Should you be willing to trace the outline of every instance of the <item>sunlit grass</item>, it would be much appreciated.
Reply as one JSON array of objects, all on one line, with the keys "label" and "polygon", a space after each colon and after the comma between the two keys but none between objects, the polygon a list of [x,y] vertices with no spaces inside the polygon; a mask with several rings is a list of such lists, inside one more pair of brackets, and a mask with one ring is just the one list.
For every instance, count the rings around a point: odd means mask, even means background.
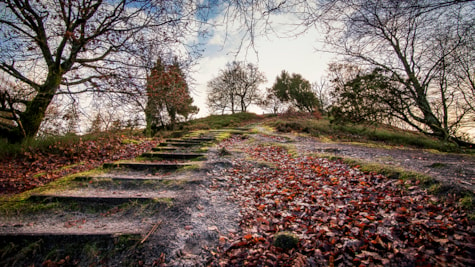
[{"label": "sunlit grass", "polygon": [[245,124],[249,124],[254,121],[263,119],[262,117],[257,115],[253,113],[235,113],[237,114],[215,115],[211,115],[207,117],[194,120],[188,122],[184,124],[184,127],[188,128],[189,130],[216,129],[235,127],[239,127]]},{"label": "sunlit grass", "polygon": [[369,125],[356,125],[352,124],[340,125],[331,124],[328,119],[298,118],[276,118],[267,123],[278,131],[283,132],[289,132],[293,131],[301,133],[305,133],[323,140],[324,141],[335,141],[355,143],[361,143],[369,146],[388,147],[404,147],[425,149],[443,152],[462,152],[471,153],[460,148],[455,144],[428,137],[422,134],[414,132],[406,131],[385,126]]}]

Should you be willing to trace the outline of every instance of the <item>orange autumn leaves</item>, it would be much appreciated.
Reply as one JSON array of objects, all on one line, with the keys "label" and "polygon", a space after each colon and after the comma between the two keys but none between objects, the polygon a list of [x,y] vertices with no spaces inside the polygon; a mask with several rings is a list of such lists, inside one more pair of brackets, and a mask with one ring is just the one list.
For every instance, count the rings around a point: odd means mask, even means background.
[{"label": "orange autumn leaves", "polygon": [[[241,203],[241,234],[228,237],[225,244],[221,243],[213,264],[261,266],[292,266],[297,260],[305,266],[354,265],[424,265],[451,264],[468,265],[475,256],[470,248],[475,239],[471,225],[464,212],[452,203],[434,203],[434,199],[421,188],[409,181],[392,180],[376,173],[364,173],[339,161],[332,161],[308,156],[292,157],[283,146],[255,145],[244,142],[239,138],[231,138],[221,145],[243,150],[251,159],[238,159],[233,162],[233,166],[224,171],[224,175],[230,177],[228,188],[234,202]],[[274,235],[283,231],[291,232],[300,238],[297,248],[286,251],[273,246]]]}]

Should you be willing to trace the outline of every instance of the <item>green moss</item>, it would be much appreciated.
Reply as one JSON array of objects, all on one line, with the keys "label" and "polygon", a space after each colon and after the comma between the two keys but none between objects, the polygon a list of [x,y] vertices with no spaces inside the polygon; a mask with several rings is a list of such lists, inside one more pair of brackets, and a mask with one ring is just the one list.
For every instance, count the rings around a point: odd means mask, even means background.
[{"label": "green moss", "polygon": [[428,167],[435,168],[443,168],[447,166],[447,164],[437,162],[432,164]]},{"label": "green moss", "polygon": [[131,139],[125,139],[121,140],[121,143],[124,144],[141,144],[142,142],[142,141]]},{"label": "green moss", "polygon": [[289,250],[295,248],[297,248],[299,243],[299,239],[295,234],[288,232],[278,232],[274,237],[273,245],[284,250]]},{"label": "green moss", "polygon": [[460,206],[465,209],[470,210],[468,209],[473,209],[474,205],[474,199],[473,195],[466,195],[466,196],[460,199],[459,202]]}]

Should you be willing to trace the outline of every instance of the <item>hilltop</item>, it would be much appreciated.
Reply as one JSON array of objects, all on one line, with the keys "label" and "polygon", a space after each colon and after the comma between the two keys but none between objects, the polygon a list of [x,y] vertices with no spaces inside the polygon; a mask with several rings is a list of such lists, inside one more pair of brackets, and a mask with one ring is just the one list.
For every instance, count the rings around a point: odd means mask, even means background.
[{"label": "hilltop", "polygon": [[[30,265],[34,263],[46,266],[124,264],[142,266],[156,266],[237,265],[241,264],[311,266],[342,264],[444,264],[471,265],[474,261],[473,248],[474,238],[473,183],[475,161],[473,155],[452,145],[409,132],[382,126],[333,125],[327,120],[293,114],[282,116],[260,116],[253,114],[236,114],[204,118],[185,123],[173,131],[163,131],[159,137],[147,138],[136,132],[103,133],[94,136],[72,137],[21,148],[3,154],[3,164],[10,167],[9,175],[21,174],[23,178],[2,185],[10,190],[4,193],[0,209],[2,245],[0,263],[7,265]],[[293,241],[278,243],[281,234]]]}]

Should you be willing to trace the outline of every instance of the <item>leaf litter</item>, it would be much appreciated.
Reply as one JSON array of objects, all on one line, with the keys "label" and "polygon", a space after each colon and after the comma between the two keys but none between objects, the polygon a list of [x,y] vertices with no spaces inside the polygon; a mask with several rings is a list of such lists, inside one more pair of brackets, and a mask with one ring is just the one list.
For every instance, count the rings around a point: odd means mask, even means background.
[{"label": "leaf litter", "polygon": [[[226,182],[225,188],[229,193],[231,202],[240,203],[240,232],[219,237],[219,246],[208,264],[215,266],[344,266],[352,265],[375,266],[467,266],[475,264],[475,230],[466,213],[454,203],[448,201],[442,202],[411,181],[394,180],[376,173],[366,173],[340,162],[309,156],[293,156],[282,146],[244,142],[241,137],[231,137],[220,145],[231,151],[243,151],[247,156],[233,157],[232,166],[223,170],[221,174]],[[299,240],[297,248],[285,250],[274,245],[274,237],[281,232],[295,233]]]},{"label": "leaf litter", "polygon": [[0,195],[7,194],[14,194],[26,191],[45,184],[67,175],[96,168],[100,166],[105,162],[110,162],[122,159],[131,159],[136,157],[156,146],[159,140],[149,140],[144,138],[136,140],[138,142],[125,142],[125,136],[112,135],[108,137],[102,137],[95,140],[82,141],[77,144],[64,144],[59,142],[44,150],[28,148],[21,154],[13,156],[5,156],[0,159]]}]

